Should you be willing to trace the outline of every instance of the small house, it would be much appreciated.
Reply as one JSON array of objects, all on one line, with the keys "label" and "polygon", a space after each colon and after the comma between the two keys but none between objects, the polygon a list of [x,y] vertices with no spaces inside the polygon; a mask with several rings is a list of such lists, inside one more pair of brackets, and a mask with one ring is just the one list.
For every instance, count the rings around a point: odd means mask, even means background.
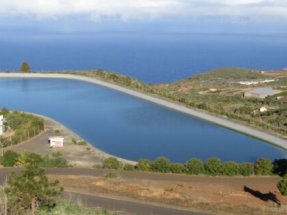
[{"label": "small house", "polygon": [[51,147],[63,147],[64,145],[64,137],[56,136],[52,137],[49,137],[49,142]]}]

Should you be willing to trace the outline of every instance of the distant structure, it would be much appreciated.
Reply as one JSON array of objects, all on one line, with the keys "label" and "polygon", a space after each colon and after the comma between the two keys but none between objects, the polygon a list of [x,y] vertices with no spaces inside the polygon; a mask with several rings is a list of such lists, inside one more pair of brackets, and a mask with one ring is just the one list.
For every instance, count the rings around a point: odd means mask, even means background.
[{"label": "distant structure", "polygon": [[54,137],[49,137],[49,142],[51,147],[63,147],[64,145],[64,137],[56,136],[52,136]]},{"label": "distant structure", "polygon": [[239,84],[244,85],[249,85],[247,86],[252,85],[262,84],[267,83],[274,82],[277,80],[271,79],[267,80],[259,81],[240,81]]},{"label": "distant structure", "polygon": [[248,91],[244,93],[244,97],[249,98],[258,98],[263,99],[267,97],[268,96],[270,96],[275,95],[281,93],[281,91],[279,90],[275,90],[271,88],[258,88],[256,89],[255,89]]},{"label": "distant structure", "polygon": [[1,135],[6,132],[7,128],[6,121],[3,116],[4,115],[0,115],[0,135]]}]

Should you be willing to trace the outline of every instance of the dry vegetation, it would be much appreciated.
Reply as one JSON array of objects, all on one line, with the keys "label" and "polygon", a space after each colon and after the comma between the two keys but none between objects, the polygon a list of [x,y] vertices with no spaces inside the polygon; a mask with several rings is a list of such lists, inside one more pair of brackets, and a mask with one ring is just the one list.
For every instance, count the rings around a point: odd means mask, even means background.
[{"label": "dry vegetation", "polygon": [[[256,215],[280,215],[287,214],[287,198],[281,196],[275,185],[277,184],[268,183],[248,184],[247,191],[241,183],[236,182],[236,180],[230,179],[230,183],[224,183],[224,180],[220,182],[210,183],[205,180],[200,182],[161,181],[141,179],[125,179],[121,177],[114,178],[94,177],[81,177],[81,179],[75,176],[50,176],[51,179],[59,179],[61,183],[65,184],[65,189],[71,191],[95,195],[109,196],[134,201],[143,201],[152,202],[156,204],[164,204],[169,206],[180,207],[187,209],[226,214],[243,215],[241,214]],[[262,196],[256,197],[256,192]],[[276,197],[278,201],[276,204]],[[275,199],[271,197],[275,196]]]}]

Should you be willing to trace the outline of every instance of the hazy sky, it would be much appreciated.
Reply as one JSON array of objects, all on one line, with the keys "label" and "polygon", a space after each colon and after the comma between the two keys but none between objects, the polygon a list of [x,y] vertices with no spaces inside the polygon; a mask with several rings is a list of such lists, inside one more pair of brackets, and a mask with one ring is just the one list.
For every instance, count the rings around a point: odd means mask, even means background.
[{"label": "hazy sky", "polygon": [[37,32],[74,32],[91,31],[142,32],[142,31],[153,32],[219,32],[224,33],[228,32],[233,33],[283,33],[287,32],[287,0],[0,0],[0,28],[3,32]]}]

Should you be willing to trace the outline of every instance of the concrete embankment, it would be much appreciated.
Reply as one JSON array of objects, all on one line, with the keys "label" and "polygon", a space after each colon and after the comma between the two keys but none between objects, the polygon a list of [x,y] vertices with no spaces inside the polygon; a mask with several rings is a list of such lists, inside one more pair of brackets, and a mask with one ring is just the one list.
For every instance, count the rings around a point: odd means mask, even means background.
[{"label": "concrete embankment", "polygon": [[287,150],[287,141],[283,139],[261,131],[257,130],[253,128],[238,124],[225,119],[220,118],[212,115],[194,110],[188,108],[156,97],[142,93],[123,87],[117,85],[93,78],[82,76],[76,75],[54,74],[49,74],[33,73],[29,74],[15,73],[1,73],[0,78],[33,78],[64,79],[68,79],[88,82],[91,83],[110,88],[135,97],[140,98],[153,103],[175,110],[198,118],[208,121],[221,126],[226,127],[239,132],[243,133],[247,135],[252,136],[281,147]]}]

